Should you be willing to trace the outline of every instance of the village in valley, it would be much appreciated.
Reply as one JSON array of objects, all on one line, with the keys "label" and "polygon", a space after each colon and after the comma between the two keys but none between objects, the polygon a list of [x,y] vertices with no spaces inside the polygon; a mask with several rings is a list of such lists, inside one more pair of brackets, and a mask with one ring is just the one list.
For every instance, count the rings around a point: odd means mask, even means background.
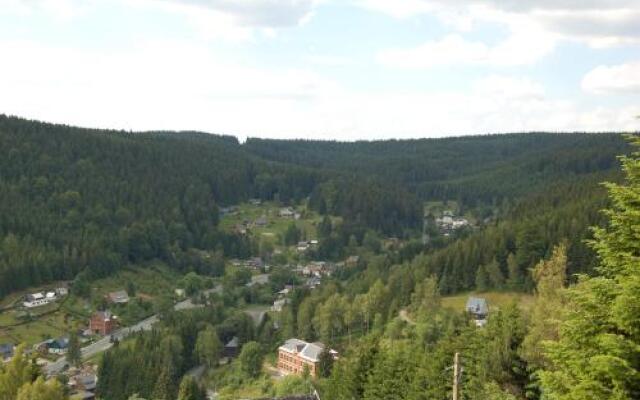
[{"label": "village in valley", "polygon": [[0,0],[0,333],[0,400],[640,400],[640,0],[499,1],[495,0],[133,0],[111,1],[53,0]]},{"label": "village in valley", "polygon": [[[316,291],[327,280],[339,281],[340,277],[348,276],[362,269],[373,253],[371,248],[355,248],[342,261],[329,260],[322,256],[324,249],[319,235],[320,225],[341,223],[339,219],[324,219],[303,206],[283,206],[254,199],[240,205],[220,208],[221,227],[233,233],[245,237],[252,247],[248,258],[219,260],[225,264],[223,277],[211,278],[191,273],[181,277],[159,265],[155,266],[153,285],[148,280],[148,274],[134,268],[117,277],[93,283],[94,287],[89,289],[91,302],[84,300],[65,282],[5,300],[0,319],[0,351],[4,362],[10,360],[18,343],[27,344],[26,351],[38,354],[38,361],[50,375],[65,374],[72,398],[89,399],[95,397],[97,360],[103,352],[135,332],[152,329],[164,307],[170,307],[178,311],[206,305],[210,296],[220,296],[224,285],[243,285],[250,299],[243,308],[257,328],[269,320],[277,330],[283,313],[296,289]],[[275,380],[291,375],[316,377],[323,361],[339,359],[339,352],[319,342],[309,342],[291,337],[279,346],[264,366]],[[469,229],[473,226],[466,218],[456,216],[449,208],[436,211],[431,207],[425,214],[424,236],[438,236],[445,240],[460,229]],[[464,307],[478,328],[484,326],[489,313],[487,299],[471,296]],[[236,334],[223,343],[221,366],[237,357],[243,344]],[[376,250],[389,252],[400,251],[407,241],[391,237],[375,239]],[[72,367],[69,361],[71,352],[79,354],[80,360]],[[197,256],[208,261],[213,255],[202,253]]]}]

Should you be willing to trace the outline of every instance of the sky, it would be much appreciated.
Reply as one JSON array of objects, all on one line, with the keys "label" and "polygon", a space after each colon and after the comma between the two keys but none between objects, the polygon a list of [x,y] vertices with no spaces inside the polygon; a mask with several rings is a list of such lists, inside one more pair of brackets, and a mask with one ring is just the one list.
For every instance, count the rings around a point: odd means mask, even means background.
[{"label": "sky", "polygon": [[195,130],[246,137],[363,140],[449,136],[528,131],[640,131],[640,0],[0,0],[0,113],[78,126],[132,130]]}]

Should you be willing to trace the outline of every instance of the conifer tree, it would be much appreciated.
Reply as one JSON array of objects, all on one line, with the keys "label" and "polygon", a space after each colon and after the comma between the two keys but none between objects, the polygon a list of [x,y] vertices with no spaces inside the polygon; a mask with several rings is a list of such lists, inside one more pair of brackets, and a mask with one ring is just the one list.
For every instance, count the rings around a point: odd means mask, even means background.
[{"label": "conifer tree", "polygon": [[566,279],[566,266],[567,262],[566,245],[562,244],[554,248],[553,254],[549,260],[541,260],[532,271],[534,283],[536,281],[535,302],[531,311],[531,320],[528,332],[523,342],[522,351],[524,357],[532,367],[541,368],[545,365],[543,354],[542,342],[546,340],[557,340],[564,306],[563,291]]},{"label": "conifer tree", "polygon": [[[566,320],[561,324],[559,339],[549,344],[545,355],[552,365],[541,373],[542,393],[544,398],[555,400],[602,399],[640,399],[640,239],[640,154],[636,152],[621,158],[627,181],[623,184],[607,183],[612,206],[605,212],[609,219],[608,227],[594,229],[595,238],[592,245],[598,255],[600,276],[590,278],[582,276],[577,285],[569,290]],[[640,139],[633,137],[632,142],[636,148],[640,145]]]},{"label": "conifer tree", "polygon": [[69,335],[68,352],[67,350],[66,359],[69,363],[71,365],[75,367],[79,367],[82,362],[82,357],[80,344],[79,340],[78,335],[75,329],[72,329]]},{"label": "conifer tree", "polygon": [[209,326],[198,334],[195,346],[195,351],[199,361],[210,368],[215,367],[218,363],[223,346],[215,330],[210,326]]},{"label": "conifer tree", "polygon": [[178,396],[178,400],[206,400],[206,395],[204,391],[198,384],[194,378],[190,376],[185,376],[187,377],[183,378],[179,388]]},{"label": "conifer tree", "polygon": [[486,269],[484,265],[480,265],[482,266],[479,266],[476,272],[475,282],[476,290],[482,292],[486,291],[489,287],[489,278]]},{"label": "conifer tree", "polygon": [[161,372],[156,381],[152,396],[153,400],[173,400],[176,392],[174,376],[171,365],[164,365]]}]

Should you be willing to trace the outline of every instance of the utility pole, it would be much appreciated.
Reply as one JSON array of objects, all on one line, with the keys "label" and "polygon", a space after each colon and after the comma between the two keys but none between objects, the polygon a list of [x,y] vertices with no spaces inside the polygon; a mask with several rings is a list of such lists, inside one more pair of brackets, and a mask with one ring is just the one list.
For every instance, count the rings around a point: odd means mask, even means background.
[{"label": "utility pole", "polygon": [[454,356],[454,364],[453,369],[454,373],[453,382],[453,389],[452,393],[453,397],[452,396],[453,400],[459,400],[459,380],[460,376],[459,357],[459,353],[456,352]]}]

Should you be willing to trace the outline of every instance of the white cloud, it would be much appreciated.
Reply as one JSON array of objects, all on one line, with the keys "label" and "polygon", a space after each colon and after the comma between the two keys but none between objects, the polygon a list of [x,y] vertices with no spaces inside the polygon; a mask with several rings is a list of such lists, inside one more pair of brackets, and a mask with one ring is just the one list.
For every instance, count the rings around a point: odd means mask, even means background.
[{"label": "white cloud", "polygon": [[270,28],[294,26],[298,25],[310,17],[316,4],[316,0],[197,0],[152,0],[154,1],[175,3],[205,9],[209,9],[229,15],[241,26],[260,27],[266,27]]},{"label": "white cloud", "polygon": [[398,138],[538,130],[594,130],[633,129],[633,115],[640,113],[639,107],[590,109],[562,99],[548,98],[540,84],[525,78],[493,75],[479,81],[467,92],[448,91],[439,93],[349,90],[314,72],[296,69],[265,69],[226,62],[205,47],[178,42],[145,43],[111,52],[88,52],[65,47],[49,47],[30,42],[0,42],[0,51],[7,59],[21,62],[0,63],[0,108],[2,112],[50,121],[85,126],[139,130],[162,129],[192,129],[243,136],[329,138],[348,140],[396,137]]},{"label": "white cloud", "polygon": [[232,133],[250,131],[273,130],[297,119],[299,114],[296,109],[325,96],[329,90],[333,95],[340,92],[337,86],[311,72],[293,69],[265,70],[226,62],[205,48],[181,42],[142,43],[129,49],[110,53],[102,51],[91,52],[62,47],[41,46],[35,43],[21,41],[17,42],[0,42],[0,53],[20,63],[0,63],[0,108],[3,112],[73,124],[131,129],[202,129]]},{"label": "white cloud", "polygon": [[510,100],[543,100],[545,95],[544,87],[539,83],[527,78],[518,78],[506,76],[495,75],[491,75],[476,82],[474,86],[474,92],[480,95],[484,95],[490,97],[498,97]]},{"label": "white cloud", "polygon": [[114,0],[107,3],[93,0],[0,0],[0,14],[10,14],[24,16],[36,12],[44,12],[57,19],[66,20],[81,17],[100,6],[107,6],[125,7],[147,13],[160,11],[173,16],[185,17],[205,39],[222,39],[234,41],[243,41],[253,38],[257,32],[267,37],[273,37],[278,29],[302,25],[311,18],[317,5],[321,0],[158,0]]},{"label": "white cloud", "polygon": [[402,68],[427,68],[440,65],[460,66],[473,65],[505,66],[524,65],[535,63],[553,50],[555,43],[554,38],[548,34],[533,27],[520,28],[505,40],[493,46],[488,45],[479,41],[470,41],[457,34],[451,34],[439,40],[429,41],[418,47],[405,49],[389,49],[381,51],[377,56],[377,61],[383,65]]},{"label": "white cloud", "polygon": [[383,0],[355,0],[355,4],[371,10],[379,11],[397,18],[407,18],[419,14],[430,13],[436,10],[433,5],[422,0],[407,0],[403,1]]},{"label": "white cloud", "polygon": [[306,60],[311,64],[316,66],[325,67],[342,67],[346,66],[351,65],[353,60],[347,57],[340,56],[315,54],[307,57]]},{"label": "white cloud", "polygon": [[462,64],[483,64],[489,62],[490,54],[490,49],[484,43],[467,41],[459,35],[450,35],[440,40],[427,42],[419,47],[406,49],[390,49],[380,52],[377,56],[377,61],[384,65],[403,68],[426,68],[439,65]]},{"label": "white cloud", "polygon": [[613,66],[599,66],[587,73],[582,80],[582,87],[585,91],[598,94],[622,94],[626,93],[635,94],[640,94],[640,61]]},{"label": "white cloud", "polygon": [[44,11],[56,19],[62,21],[67,21],[82,15],[93,2],[91,0],[83,2],[76,0],[0,0],[0,14],[10,15],[27,16],[38,10]]},{"label": "white cloud", "polygon": [[593,47],[606,47],[622,45],[640,45],[640,2],[636,0],[408,0],[407,2],[394,0],[353,0],[358,4],[366,8],[382,12],[397,18],[405,18],[422,14],[433,14],[445,23],[459,30],[467,31],[480,22],[498,23],[507,26],[512,30],[517,29],[523,22],[543,29],[547,34],[570,40],[582,41]]}]

